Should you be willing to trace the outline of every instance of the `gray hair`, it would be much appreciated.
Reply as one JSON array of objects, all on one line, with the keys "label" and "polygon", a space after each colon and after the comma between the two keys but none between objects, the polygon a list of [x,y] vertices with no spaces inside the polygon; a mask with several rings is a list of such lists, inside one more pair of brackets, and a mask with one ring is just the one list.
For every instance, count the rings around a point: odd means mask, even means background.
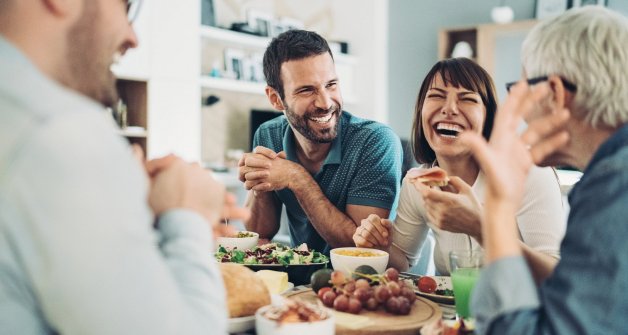
[{"label": "gray hair", "polygon": [[522,62],[528,78],[549,75],[557,75],[575,84],[578,88],[570,112],[577,118],[583,120],[594,127],[605,127],[616,128],[628,122],[628,19],[620,14],[599,6],[586,6],[570,10],[556,18],[544,21],[534,27],[525,40],[522,47]]}]

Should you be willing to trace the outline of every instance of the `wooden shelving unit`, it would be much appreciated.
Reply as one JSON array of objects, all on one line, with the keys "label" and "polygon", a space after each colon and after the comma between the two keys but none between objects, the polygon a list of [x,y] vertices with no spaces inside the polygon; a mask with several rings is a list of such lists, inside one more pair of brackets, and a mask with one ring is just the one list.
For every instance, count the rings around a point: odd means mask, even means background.
[{"label": "wooden shelving unit", "polygon": [[473,59],[487,71],[493,77],[499,97],[504,98],[506,94],[504,86],[506,82],[517,80],[521,77],[521,66],[520,53],[521,43],[533,26],[537,24],[538,20],[528,20],[502,24],[485,24],[469,27],[454,27],[440,30],[438,40],[438,59],[450,58],[456,43],[463,41],[469,43],[473,51]]},{"label": "wooden shelving unit", "polygon": [[120,134],[128,139],[130,143],[140,145],[145,153],[147,153],[149,135],[148,137],[147,92],[147,81],[124,79],[118,79],[117,84],[119,95],[122,100],[127,106],[127,127],[121,129]]},{"label": "wooden shelving unit", "polygon": [[494,54],[496,46],[496,40],[501,37],[505,37],[515,34],[526,34],[539,21],[535,20],[527,20],[525,21],[519,21],[506,24],[484,24],[472,27],[465,27],[442,29],[439,33],[439,59],[449,58],[456,43],[463,41],[469,43],[474,53],[474,59],[490,73],[494,73],[494,62],[495,64]]}]

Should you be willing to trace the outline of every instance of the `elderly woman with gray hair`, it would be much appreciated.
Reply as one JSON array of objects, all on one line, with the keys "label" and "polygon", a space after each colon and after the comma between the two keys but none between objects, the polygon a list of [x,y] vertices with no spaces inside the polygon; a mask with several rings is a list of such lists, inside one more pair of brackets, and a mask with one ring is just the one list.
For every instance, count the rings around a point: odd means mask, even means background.
[{"label": "elderly woman with gray hair", "polygon": [[[628,18],[604,8],[587,6],[573,10],[536,26],[527,37],[522,50],[524,72],[527,78],[514,87],[496,119],[489,143],[481,137],[470,133],[462,135],[486,175],[485,214],[482,225],[487,264],[475,289],[472,307],[477,319],[477,331],[481,334],[626,334],[628,272],[628,132]],[[523,252],[517,241],[517,228],[512,216],[522,195],[527,174],[533,163],[541,165],[569,164],[585,172],[569,196],[571,208],[565,237],[561,245],[561,260],[539,288],[535,286]],[[516,134],[516,126],[521,119],[526,119],[530,125],[522,135]]]}]

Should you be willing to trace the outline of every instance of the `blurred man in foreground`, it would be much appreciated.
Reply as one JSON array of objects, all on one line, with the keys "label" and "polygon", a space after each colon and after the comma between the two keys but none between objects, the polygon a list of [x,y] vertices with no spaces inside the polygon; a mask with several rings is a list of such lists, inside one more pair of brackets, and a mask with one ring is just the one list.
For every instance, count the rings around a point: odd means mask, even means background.
[{"label": "blurred man in foreground", "polygon": [[[628,66],[628,19],[605,8],[590,6],[572,10],[554,19],[541,23],[530,32],[522,48],[524,72],[528,80],[515,86],[497,118],[489,143],[472,134],[464,134],[487,177],[489,186],[485,198],[486,213],[483,225],[488,266],[484,271],[474,291],[473,309],[480,334],[618,334],[626,332],[624,317],[628,311],[628,302],[624,297],[628,281],[628,155]],[[518,243],[518,237],[513,215],[521,198],[526,175],[533,163],[544,165],[567,164],[584,171],[582,178],[569,194],[570,210],[566,235],[561,246],[561,259],[554,271],[537,290]],[[515,135],[517,126],[522,118],[529,120],[529,127],[520,137]]]},{"label": "blurred man in foreground", "polygon": [[144,168],[134,157],[125,141],[117,135],[114,124],[103,108],[117,101],[115,78],[109,69],[115,56],[138,44],[127,13],[135,13],[140,1],[102,0],[0,0],[0,199],[0,334],[226,334],[225,294],[219,271],[210,254],[213,242],[212,225],[225,216],[225,188],[199,167],[172,156],[148,162]]}]

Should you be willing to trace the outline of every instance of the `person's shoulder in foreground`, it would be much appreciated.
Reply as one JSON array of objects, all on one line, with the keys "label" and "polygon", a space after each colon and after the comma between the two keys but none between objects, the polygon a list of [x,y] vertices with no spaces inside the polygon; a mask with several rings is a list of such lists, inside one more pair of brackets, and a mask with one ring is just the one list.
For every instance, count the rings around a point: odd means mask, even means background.
[{"label": "person's shoulder in foreground", "polygon": [[[97,1],[87,1],[76,7],[64,2],[43,3],[0,0],[0,52],[3,60],[0,64],[0,109],[0,202],[0,334],[118,334],[122,333],[155,334],[227,332],[224,288],[216,265],[206,253],[212,243],[211,224],[222,210],[224,187],[216,183],[206,171],[173,157],[149,161],[143,167],[120,136],[103,107],[117,102],[114,76],[110,71],[114,53],[123,53],[138,43],[125,12],[125,2],[107,2],[107,11],[97,11]],[[32,19],[43,25],[33,30]],[[175,199],[197,199],[187,204]],[[152,230],[155,215],[158,230]]]}]

